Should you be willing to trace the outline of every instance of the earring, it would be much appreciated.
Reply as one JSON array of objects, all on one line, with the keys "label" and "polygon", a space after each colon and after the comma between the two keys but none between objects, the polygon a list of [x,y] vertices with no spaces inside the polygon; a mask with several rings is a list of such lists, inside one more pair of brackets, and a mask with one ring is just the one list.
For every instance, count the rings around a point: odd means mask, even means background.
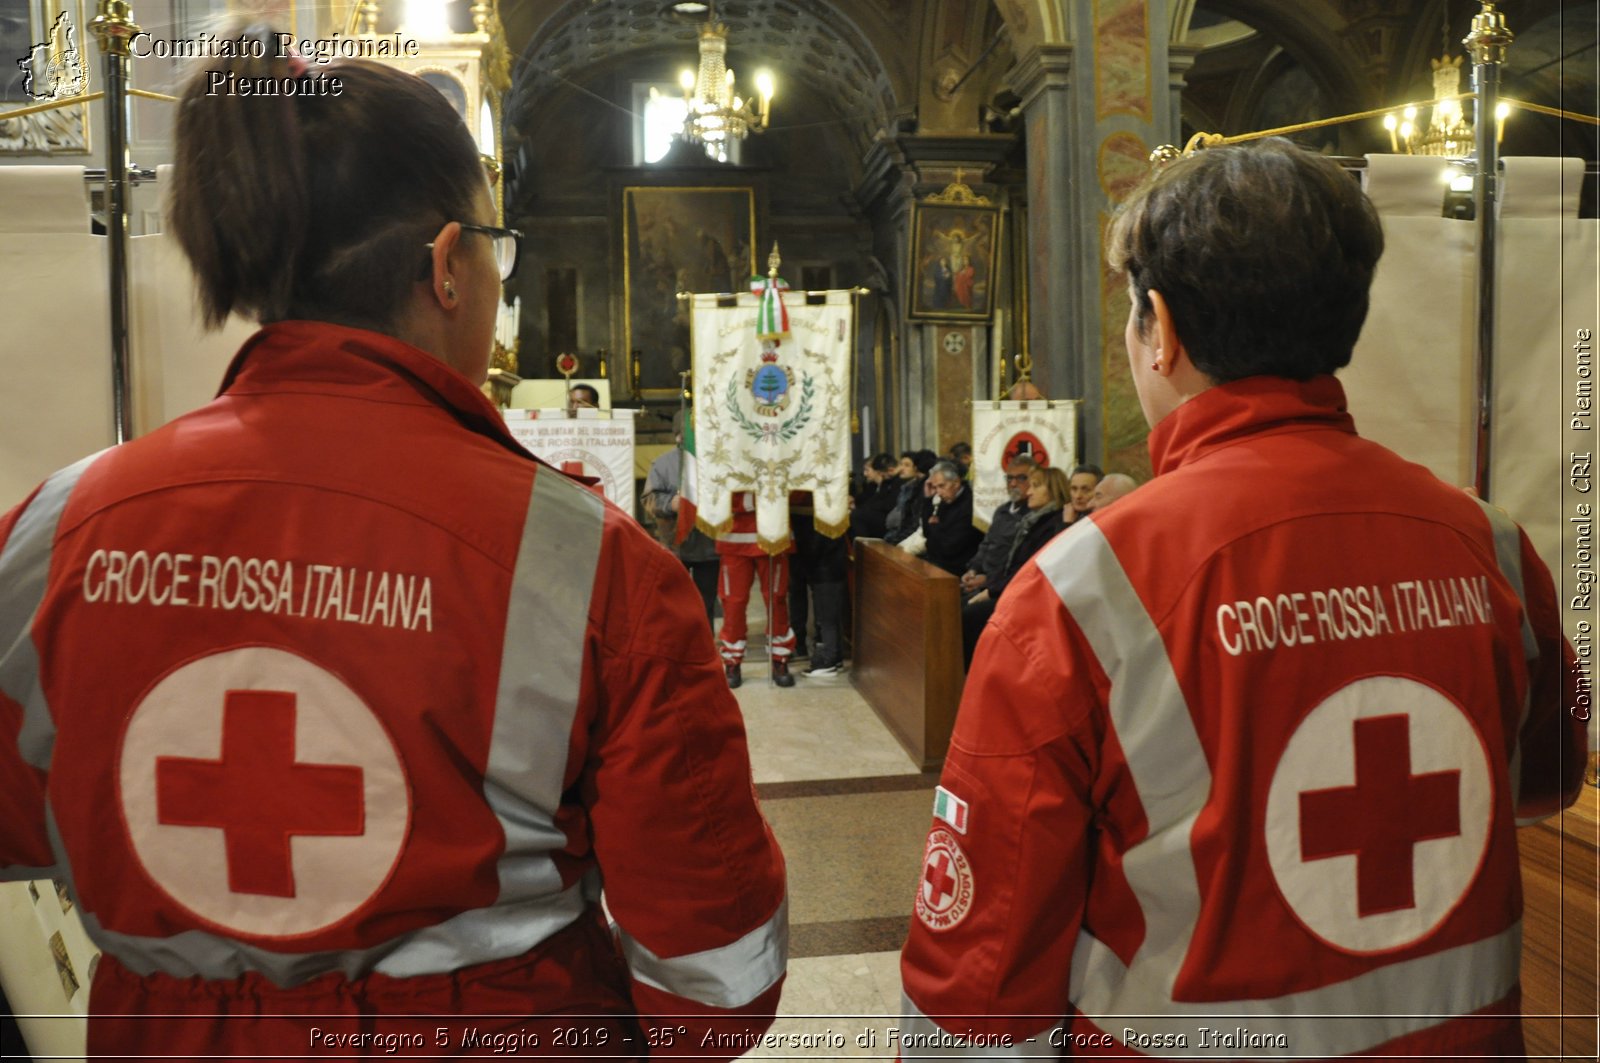
[{"label": "earring", "polygon": [[1162,364],[1159,360],[1151,362],[1150,369],[1155,372],[1160,372],[1162,368]]},{"label": "earring", "polygon": [[456,292],[452,281],[446,280],[443,285],[444,292],[447,298],[453,302],[456,298]]}]

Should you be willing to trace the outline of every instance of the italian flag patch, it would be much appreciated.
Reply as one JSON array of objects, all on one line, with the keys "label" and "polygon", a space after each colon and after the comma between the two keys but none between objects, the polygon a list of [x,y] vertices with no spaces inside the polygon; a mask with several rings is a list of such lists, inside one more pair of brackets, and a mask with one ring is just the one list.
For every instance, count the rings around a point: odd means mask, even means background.
[{"label": "italian flag patch", "polygon": [[936,788],[933,813],[936,818],[944,821],[961,834],[967,834],[969,810],[968,804],[957,797],[941,785]]}]

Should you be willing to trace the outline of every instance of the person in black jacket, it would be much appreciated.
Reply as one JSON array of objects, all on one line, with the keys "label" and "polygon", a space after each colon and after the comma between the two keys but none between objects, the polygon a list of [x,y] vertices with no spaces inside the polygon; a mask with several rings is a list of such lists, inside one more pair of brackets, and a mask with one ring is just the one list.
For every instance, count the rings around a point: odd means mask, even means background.
[{"label": "person in black jacket", "polygon": [[929,471],[928,482],[931,493],[918,529],[920,533],[901,543],[902,547],[957,576],[965,571],[982,540],[982,533],[972,524],[973,496],[962,480],[960,467],[949,461],[938,461]]},{"label": "person in black jacket", "polygon": [[929,472],[938,459],[932,450],[905,451],[901,456],[898,468],[900,487],[896,502],[887,519],[885,539],[892,544],[898,544],[920,530],[921,519],[930,501],[926,482]]},{"label": "person in black jacket", "polygon": [[863,467],[863,485],[855,500],[851,515],[851,532],[857,538],[883,538],[887,530],[886,522],[899,497],[901,482],[895,474],[896,461],[889,453],[880,453],[868,460]]},{"label": "person in black jacket", "polygon": [[1069,477],[1058,468],[1036,466],[1030,471],[1027,495],[1028,511],[1014,527],[1001,574],[963,606],[963,638],[964,660],[969,665],[978,640],[1005,588],[1026,562],[1057,534],[1067,527],[1063,520],[1064,510],[1071,505]]}]

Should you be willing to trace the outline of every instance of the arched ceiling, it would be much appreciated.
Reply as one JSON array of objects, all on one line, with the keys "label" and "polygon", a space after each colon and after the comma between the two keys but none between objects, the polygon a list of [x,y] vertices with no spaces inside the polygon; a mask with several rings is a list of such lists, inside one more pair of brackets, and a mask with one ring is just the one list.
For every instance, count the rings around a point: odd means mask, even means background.
[{"label": "arched ceiling", "polygon": [[[757,66],[771,68],[777,78],[780,101],[786,86],[801,83],[820,98],[830,101],[838,119],[849,123],[863,140],[885,125],[896,108],[895,93],[885,66],[855,23],[830,4],[807,0],[729,0],[716,5],[716,17],[728,26],[730,66],[736,67],[742,85],[747,85]],[[635,56],[681,53],[685,65],[693,64],[702,16],[679,14],[671,0],[571,0],[533,29],[527,45],[513,67],[513,107],[526,105],[561,82],[580,80],[586,74]]]}]

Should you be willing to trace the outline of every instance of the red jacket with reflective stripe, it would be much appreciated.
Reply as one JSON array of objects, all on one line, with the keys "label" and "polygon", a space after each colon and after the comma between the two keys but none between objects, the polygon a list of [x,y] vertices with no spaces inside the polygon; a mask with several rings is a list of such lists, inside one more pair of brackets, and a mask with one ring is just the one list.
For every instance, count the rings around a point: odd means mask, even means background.
[{"label": "red jacket with reflective stripe", "polygon": [[1166,417],[1150,438],[1158,477],[1107,512],[1058,536],[1012,584],[978,648],[942,779],[953,800],[932,829],[903,966],[908,1032],[1039,1039],[1082,1052],[1190,1056],[1521,1053],[1518,1005],[1521,900],[1515,820],[1549,813],[1576,798],[1585,748],[1576,681],[1548,573],[1510,519],[1355,434],[1338,382],[1328,376],[1303,383],[1260,377],[1210,389]]},{"label": "red jacket with reflective stripe", "polygon": [[[492,1049],[522,1031],[550,1049],[733,1057],[737,1049],[700,1050],[705,1031],[759,1032],[772,1020],[784,968],[783,858],[755,803],[741,717],[721,675],[697,597],[681,565],[621,511],[523,452],[473,385],[426,354],[383,335],[318,323],[286,322],[264,328],[240,352],[217,401],[149,435],[57,475],[0,524],[0,810],[0,874],[70,876],[91,934],[107,954],[90,1003],[95,1012],[225,1014],[228,1021],[94,1020],[90,1048],[108,1051],[326,1053],[310,1026],[240,1018],[258,1013],[446,1015],[417,1025],[430,1051]],[[624,1015],[638,1010],[644,1023],[597,1019],[587,1040],[557,1045],[557,1024],[529,1027],[530,1013]],[[391,1019],[322,1032],[404,1032]],[[602,885],[618,934],[606,932],[597,902]],[[460,1013],[514,1016],[463,1023]]]}]

